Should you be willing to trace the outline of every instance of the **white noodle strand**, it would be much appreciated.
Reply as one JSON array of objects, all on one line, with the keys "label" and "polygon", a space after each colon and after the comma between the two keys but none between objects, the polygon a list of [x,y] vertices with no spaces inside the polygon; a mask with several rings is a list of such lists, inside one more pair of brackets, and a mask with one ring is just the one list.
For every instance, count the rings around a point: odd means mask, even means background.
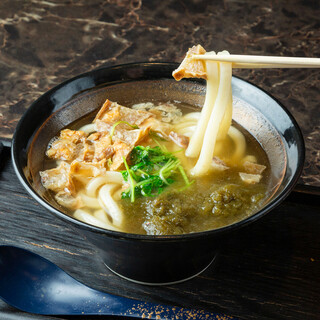
[{"label": "white noodle strand", "polygon": [[206,174],[210,168],[213,156],[214,149],[219,129],[227,108],[231,93],[231,89],[232,67],[230,63],[219,63],[220,73],[220,78],[218,92],[210,118],[207,124],[205,132],[201,149],[200,156],[195,166],[190,173],[196,176],[200,176]]},{"label": "white noodle strand", "polygon": [[91,179],[89,183],[87,184],[86,189],[87,194],[91,197],[95,197],[99,188],[103,185],[109,183],[122,184],[123,180],[122,176],[120,172],[112,171],[107,171],[104,176]]},{"label": "white noodle strand", "polygon": [[199,112],[193,112],[189,113],[183,116],[182,118],[183,120],[181,121],[188,121],[186,120],[194,121],[198,121],[200,119],[201,115],[201,113]]},{"label": "white noodle strand", "polygon": [[80,194],[82,201],[86,207],[92,208],[95,209],[100,209],[101,207],[99,203],[99,202],[96,197],[91,197],[87,195],[84,193],[80,193]]},{"label": "white noodle strand", "polygon": [[98,210],[97,210],[93,213],[94,217],[100,220],[106,224],[108,225],[108,229],[118,231],[120,231],[120,229],[114,226],[110,220],[109,221],[108,214],[102,209]]},{"label": "white noodle strand", "polygon": [[87,134],[89,134],[96,131],[95,124],[92,123],[90,124],[85,125],[80,128],[79,127],[79,131],[82,131],[86,133]]},{"label": "white noodle strand", "polygon": [[74,212],[73,217],[83,222],[99,227],[113,230],[114,228],[114,227],[112,228],[111,224],[106,223],[95,217],[91,214],[82,209],[78,209]]},{"label": "white noodle strand", "polygon": [[229,137],[233,140],[235,146],[235,150],[232,156],[232,160],[235,162],[238,162],[244,157],[246,149],[246,141],[244,136],[241,132],[241,131],[236,128],[232,126],[229,129],[228,133]]},{"label": "white noodle strand", "polygon": [[207,84],[207,91],[203,108],[200,117],[199,121],[198,121],[196,130],[192,136],[189,143],[188,147],[186,150],[186,156],[195,158],[199,156],[201,148],[210,116],[212,113],[214,106],[214,102],[216,99],[218,93],[219,73],[218,67],[218,63],[213,62],[207,62],[206,65],[208,77]]},{"label": "white noodle strand", "polygon": [[123,214],[121,209],[113,198],[112,194],[119,186],[116,184],[107,184],[102,187],[101,188],[99,192],[99,201],[102,208],[111,216],[113,223],[116,227],[121,227],[123,220]]}]

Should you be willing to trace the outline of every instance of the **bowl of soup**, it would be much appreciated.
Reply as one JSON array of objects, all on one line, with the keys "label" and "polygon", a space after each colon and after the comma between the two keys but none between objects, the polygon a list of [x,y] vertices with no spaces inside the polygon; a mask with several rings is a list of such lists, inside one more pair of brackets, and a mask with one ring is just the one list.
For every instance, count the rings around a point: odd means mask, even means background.
[{"label": "bowl of soup", "polygon": [[172,77],[172,72],[178,65],[174,63],[133,63],[94,70],[71,79],[50,90],[31,105],[17,126],[12,143],[12,157],[15,170],[21,182],[32,197],[53,214],[84,235],[98,250],[106,266],[115,273],[127,279],[146,284],[162,284],[178,282],[191,278],[206,269],[214,260],[221,244],[236,230],[262,217],[284,200],[296,183],[301,172],[304,159],[304,143],[299,127],[288,111],[272,97],[257,87],[236,77],[232,77],[232,89],[233,111],[230,121],[229,137],[224,140],[217,139],[210,169],[199,175],[191,174],[198,160],[185,155],[200,118],[206,95],[206,87],[203,80],[187,79],[177,82]]}]

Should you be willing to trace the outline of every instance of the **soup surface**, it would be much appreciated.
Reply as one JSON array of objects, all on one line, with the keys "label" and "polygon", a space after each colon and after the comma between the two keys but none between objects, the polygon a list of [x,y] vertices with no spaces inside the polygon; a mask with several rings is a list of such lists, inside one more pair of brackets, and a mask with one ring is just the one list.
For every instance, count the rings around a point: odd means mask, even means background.
[{"label": "soup surface", "polygon": [[[247,218],[262,207],[268,196],[270,168],[266,155],[256,140],[247,132],[233,123],[233,131],[224,139],[218,140],[214,150],[212,166],[204,175],[194,176],[190,173],[197,160],[186,156],[184,152],[200,115],[193,107],[179,103],[163,102],[138,104],[129,109],[110,102],[108,108],[101,112],[102,108],[92,124],[92,117],[82,119],[71,125],[69,130],[64,130],[49,143],[44,171],[40,172],[43,186],[54,193],[55,199],[66,213],[87,223],[103,228],[131,233],[159,235],[190,233],[219,228]],[[115,116],[116,110],[126,114],[126,120],[120,120]],[[134,118],[138,113],[142,118]]]},{"label": "soup surface", "polygon": [[262,183],[258,185],[249,185],[239,181],[238,169],[231,169],[228,174],[222,173],[211,174],[204,178],[196,179],[195,183],[187,189],[181,192],[173,188],[174,186],[156,198],[139,199],[133,204],[123,200],[122,205],[126,214],[126,222],[123,229],[128,232],[154,234],[179,234],[195,232],[219,228],[236,222],[242,220],[251,215],[259,208],[266,193],[266,186]]}]

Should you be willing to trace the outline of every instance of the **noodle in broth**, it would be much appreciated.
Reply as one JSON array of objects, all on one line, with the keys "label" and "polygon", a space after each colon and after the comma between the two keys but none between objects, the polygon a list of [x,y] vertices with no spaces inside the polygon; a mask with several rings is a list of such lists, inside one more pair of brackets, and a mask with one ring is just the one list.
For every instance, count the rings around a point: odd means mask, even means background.
[{"label": "noodle in broth", "polygon": [[80,127],[74,124],[75,130],[65,129],[49,143],[47,154],[48,158],[56,161],[54,168],[39,172],[44,187],[52,191],[57,202],[72,216],[86,223],[107,229],[132,233],[153,234],[177,234],[195,232],[222,227],[243,219],[251,215],[261,207],[266,197],[269,180],[269,166],[267,158],[263,150],[250,134],[232,122],[232,96],[231,85],[232,69],[230,64],[224,63],[192,61],[190,54],[206,52],[198,46],[191,49],[179,68],[175,71],[174,76],[179,80],[183,77],[203,77],[207,79],[207,93],[204,106],[201,112],[197,112],[190,106],[175,102],[156,102],[141,103],[128,108],[107,100],[98,112],[92,123],[88,120],[86,124]]}]

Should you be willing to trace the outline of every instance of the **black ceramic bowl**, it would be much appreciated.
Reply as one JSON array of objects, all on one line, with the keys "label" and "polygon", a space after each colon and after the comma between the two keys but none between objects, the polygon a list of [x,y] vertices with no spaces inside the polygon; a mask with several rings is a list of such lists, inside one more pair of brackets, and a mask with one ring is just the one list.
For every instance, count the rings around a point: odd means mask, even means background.
[{"label": "black ceramic bowl", "polygon": [[301,172],[304,159],[304,145],[302,136],[297,124],[288,111],[262,90],[238,78],[233,78],[234,120],[246,129],[257,139],[268,155],[271,166],[271,182],[273,191],[267,204],[260,210],[247,219],[219,229],[183,235],[151,236],[124,233],[106,230],[83,223],[65,214],[54,200],[42,187],[38,171],[42,169],[45,152],[49,140],[69,124],[99,108],[106,98],[124,105],[153,100],[167,101],[179,100],[199,107],[203,104],[205,93],[205,85],[202,81],[190,80],[174,81],[171,74],[178,64],[168,63],[138,63],[98,69],[81,75],[65,82],[47,92],[31,105],[17,126],[12,143],[12,157],[15,170],[22,184],[35,199],[52,213],[85,235],[88,240],[97,247],[106,265],[114,272],[128,279],[143,283],[154,284],[170,283],[187,279],[201,272],[212,262],[219,246],[227,235],[231,236],[234,231],[260,218],[280,203],[293,188]]}]

